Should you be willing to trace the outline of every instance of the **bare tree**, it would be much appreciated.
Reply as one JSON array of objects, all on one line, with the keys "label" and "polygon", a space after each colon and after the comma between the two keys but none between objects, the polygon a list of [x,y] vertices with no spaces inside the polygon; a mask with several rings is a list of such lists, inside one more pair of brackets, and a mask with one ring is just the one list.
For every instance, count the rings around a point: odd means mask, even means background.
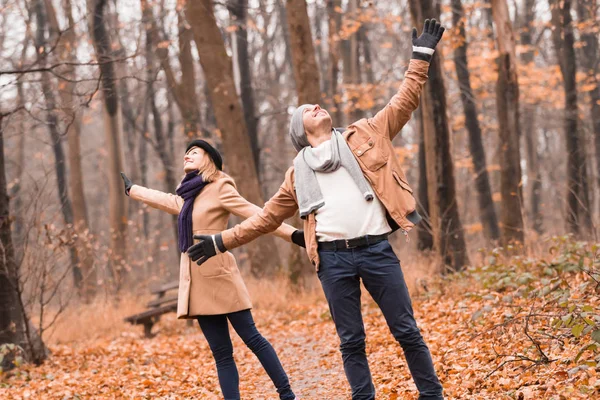
[{"label": "bare tree", "polygon": [[[177,11],[178,25],[178,44],[179,52],[178,57],[181,70],[181,79],[178,80],[171,64],[168,46],[168,41],[161,37],[156,18],[149,19],[146,23],[151,25],[148,29],[151,35],[151,42],[152,42],[161,66],[165,73],[169,90],[170,90],[183,118],[185,135],[189,138],[200,136],[208,137],[207,133],[200,128],[200,115],[196,90],[196,78],[192,53],[192,45],[193,35],[190,27],[184,17],[182,11]],[[147,0],[142,0],[142,9],[150,7]]]},{"label": "bare tree", "polygon": [[0,110],[0,241],[1,239],[0,258],[0,343],[13,343],[22,344],[24,341],[22,311],[19,306],[16,288],[18,275],[12,240],[10,223],[9,202],[6,179],[4,152],[4,127],[3,120],[5,116]]},{"label": "bare tree", "polygon": [[492,0],[491,3],[496,32],[496,39],[499,53],[498,60],[497,105],[500,139],[501,194],[502,198],[501,207],[502,241],[505,244],[512,242],[524,243],[524,228],[522,212],[522,194],[519,138],[520,138],[519,103],[519,93],[515,46],[515,39],[506,0]]},{"label": "bare tree", "polygon": [[319,71],[316,63],[315,52],[305,0],[287,0],[286,6],[288,23],[289,25],[291,53],[299,104],[316,104],[320,102],[320,88]]},{"label": "bare tree", "polygon": [[340,49],[339,31],[341,28],[342,19],[341,8],[341,0],[327,0],[328,30],[328,41],[329,55],[328,72],[325,81],[325,90],[327,94],[327,106],[330,108],[334,125],[341,125],[343,116],[340,104],[338,100],[338,85],[339,71]]},{"label": "bare tree", "polygon": [[428,187],[427,178],[426,150],[425,147],[425,130],[423,120],[423,105],[416,110],[415,114],[417,118],[419,137],[418,167],[419,173],[419,180],[417,204],[418,204],[418,212],[424,217],[422,222],[417,225],[418,243],[419,250],[432,250],[434,247],[434,239],[432,233],[430,222]]},{"label": "bare tree", "polygon": [[[9,199],[7,187],[4,141],[4,120],[6,116],[0,109],[0,344],[15,344],[24,348],[27,358],[37,364],[41,363],[47,356],[46,348],[40,337],[33,332],[24,310],[19,283],[19,268],[15,255],[11,233],[11,218],[9,210]],[[0,362],[0,367],[5,368],[7,359]]]},{"label": "bare tree", "polygon": [[[217,123],[222,135],[226,163],[243,196],[251,202],[260,206],[264,203],[261,193],[256,169],[253,162],[248,164],[249,160],[253,160],[252,150],[239,97],[236,92],[233,76],[232,62],[226,51],[222,36],[216,21],[211,0],[187,0],[185,8],[186,17],[191,26],[212,102]],[[248,245],[252,273],[257,276],[273,273],[280,264],[280,258],[272,237],[265,237]]]},{"label": "bare tree", "polygon": [[93,43],[100,69],[103,93],[103,110],[105,135],[108,154],[108,171],[109,193],[111,240],[111,269],[116,285],[116,290],[120,289],[125,274],[127,226],[127,212],[126,199],[123,193],[122,183],[120,173],[123,169],[123,158],[121,144],[122,131],[121,110],[119,104],[115,77],[114,62],[111,52],[111,41],[106,26],[105,13],[106,0],[89,0]]},{"label": "bare tree", "polygon": [[[158,71],[155,66],[154,51],[158,44],[153,42],[157,37],[156,30],[156,24],[153,23],[154,19],[153,13],[146,0],[141,0],[142,16],[145,28],[146,38],[145,44],[147,81],[146,82],[146,97],[153,122],[154,140],[153,142],[154,148],[161,161],[165,175],[166,186],[168,191],[174,190],[177,186],[177,181],[175,175],[168,137],[165,135],[161,113],[157,104],[154,83]],[[171,220],[175,239],[178,235],[177,216],[172,216]],[[191,130],[192,125],[189,120],[186,123]],[[147,114],[143,117],[147,119]],[[145,119],[145,126],[147,122]]]},{"label": "bare tree", "polygon": [[596,170],[597,186],[600,187],[600,77],[600,67],[598,29],[598,2],[593,0],[577,0],[577,11],[581,41],[583,45],[581,49],[581,66],[587,76],[587,83],[592,86],[589,92],[590,108],[590,114],[592,122],[595,146]]},{"label": "bare tree", "polygon": [[[289,27],[292,59],[292,63],[296,84],[298,100],[298,105],[307,104],[318,104],[321,98],[320,85],[320,74],[317,66],[306,2],[305,0],[287,0],[287,12]],[[307,276],[309,271],[312,271],[312,267],[303,256],[301,249],[293,246],[290,260],[290,276],[293,283],[297,283],[299,279]],[[301,226],[300,218],[294,218],[294,226]]]},{"label": "bare tree", "polygon": [[236,27],[234,37],[237,65],[240,76],[240,84],[241,98],[244,111],[244,116],[248,129],[254,162],[256,170],[259,171],[260,161],[260,149],[258,135],[258,120],[255,114],[255,108],[254,93],[252,85],[252,64],[249,55],[248,49],[247,18],[248,0],[230,0],[228,3],[228,8]]},{"label": "bare tree", "polygon": [[[59,131],[59,122],[57,116],[57,103],[54,94],[55,90],[49,72],[43,71],[41,81],[42,91],[45,102],[46,125],[49,131],[54,155],[54,162],[60,207],[65,225],[71,237],[69,240],[69,251],[74,283],[77,288],[82,292],[82,284],[83,278],[79,263],[79,259],[76,246],[72,238],[73,234],[73,212],[67,184],[66,159],[63,148],[61,135]],[[46,31],[46,11],[43,4],[43,0],[37,0],[35,4],[36,28],[35,45],[38,50],[39,66],[43,68],[47,66]]]},{"label": "bare tree", "polygon": [[478,196],[479,212],[486,238],[497,241],[500,237],[500,232],[493,200],[491,187],[488,173],[484,146],[483,145],[482,134],[478,118],[479,114],[471,84],[467,55],[468,49],[468,42],[466,36],[464,11],[461,0],[452,0],[453,25],[458,29],[459,43],[454,52],[454,62],[459,84],[460,91],[465,117],[465,122],[469,138],[469,146],[475,171],[475,185]]},{"label": "bare tree", "polygon": [[591,229],[591,214],[587,176],[586,154],[580,136],[578,110],[578,99],[576,77],[576,59],[574,47],[574,38],[571,14],[571,0],[565,0],[561,1],[553,0],[552,5],[552,19],[555,26],[553,37],[558,61],[563,79],[565,94],[565,132],[567,156],[567,229],[572,233],[579,236],[582,232],[582,228],[587,234]]},{"label": "bare tree", "polygon": [[343,78],[346,94],[346,99],[347,103],[345,107],[347,119],[346,123],[349,124],[363,117],[364,113],[357,104],[361,94],[359,88],[361,81],[358,32],[361,24],[358,18],[358,0],[349,0],[345,14],[346,24],[351,25],[345,30],[350,31],[341,43],[343,67]]},{"label": "bare tree", "polygon": [[[440,51],[435,51],[429,70],[429,80],[425,87],[421,102],[428,189],[427,193],[429,202],[429,217],[433,234],[435,249],[440,252],[444,264],[448,266],[453,270],[459,270],[469,263],[464,234],[458,210],[454,172],[454,165],[451,153],[450,142],[450,132],[447,114],[446,95]],[[424,19],[438,16],[431,0],[420,1],[412,0],[409,3],[413,22],[418,29],[422,31]]]},{"label": "bare tree", "polygon": [[[60,82],[64,89],[58,91],[61,102],[60,111],[64,114],[67,126],[68,160],[68,185],[70,189],[70,197],[72,206],[73,222],[73,229],[76,235],[75,239],[81,279],[80,293],[84,301],[90,301],[96,290],[96,271],[93,257],[91,253],[89,240],[85,237],[89,236],[89,227],[86,202],[84,192],[80,139],[81,133],[81,116],[75,101],[75,93],[77,93],[77,78],[73,67],[60,72],[66,79]],[[64,0],[64,11],[68,26],[65,30],[61,31],[55,9],[50,0],[44,0],[45,7],[52,39],[56,41],[56,52],[60,62],[75,64],[77,60],[76,54],[77,42],[71,0]]]},{"label": "bare tree", "polygon": [[[523,113],[528,116],[523,122],[525,146],[527,157],[527,166],[528,184],[530,187],[529,193],[530,211],[534,230],[540,235],[543,231],[543,217],[541,213],[541,200],[542,182],[538,148],[539,139],[536,129],[537,105],[525,103],[523,106]],[[533,67],[534,58],[533,41],[533,36],[534,28],[533,23],[535,19],[535,6],[536,0],[525,0],[523,4],[522,22],[520,38],[521,44],[527,49],[521,53],[522,62]]]}]

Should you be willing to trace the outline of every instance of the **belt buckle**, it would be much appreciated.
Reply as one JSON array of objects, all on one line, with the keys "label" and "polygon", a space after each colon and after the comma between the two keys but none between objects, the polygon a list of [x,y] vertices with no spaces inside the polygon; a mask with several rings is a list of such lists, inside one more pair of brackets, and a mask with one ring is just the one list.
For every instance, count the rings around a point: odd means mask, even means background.
[{"label": "belt buckle", "polygon": [[350,245],[350,242],[348,242],[352,239],[344,239],[346,246],[347,249],[352,249],[357,247],[359,246],[354,246]]}]

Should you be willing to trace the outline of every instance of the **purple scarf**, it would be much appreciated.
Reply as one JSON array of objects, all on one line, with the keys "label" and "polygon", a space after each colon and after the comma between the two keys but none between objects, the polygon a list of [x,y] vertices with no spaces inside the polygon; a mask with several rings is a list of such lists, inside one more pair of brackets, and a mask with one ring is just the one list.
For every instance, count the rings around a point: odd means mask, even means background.
[{"label": "purple scarf", "polygon": [[178,217],[178,236],[179,248],[182,253],[186,252],[189,247],[193,244],[193,230],[192,226],[193,222],[192,216],[194,200],[197,196],[208,183],[204,181],[198,170],[196,170],[186,174],[186,175],[179,186],[176,190],[177,195],[178,195],[184,199],[184,203]]}]

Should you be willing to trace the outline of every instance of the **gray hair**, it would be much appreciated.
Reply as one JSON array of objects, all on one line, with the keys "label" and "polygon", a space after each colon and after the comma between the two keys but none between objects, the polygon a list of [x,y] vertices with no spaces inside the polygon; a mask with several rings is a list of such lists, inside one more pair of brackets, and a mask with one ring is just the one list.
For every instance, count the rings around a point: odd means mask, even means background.
[{"label": "gray hair", "polygon": [[290,122],[289,133],[292,143],[297,152],[307,147],[311,146],[307,138],[303,122],[303,114],[306,109],[313,106],[309,104],[305,104],[300,106],[295,110],[293,114]]}]

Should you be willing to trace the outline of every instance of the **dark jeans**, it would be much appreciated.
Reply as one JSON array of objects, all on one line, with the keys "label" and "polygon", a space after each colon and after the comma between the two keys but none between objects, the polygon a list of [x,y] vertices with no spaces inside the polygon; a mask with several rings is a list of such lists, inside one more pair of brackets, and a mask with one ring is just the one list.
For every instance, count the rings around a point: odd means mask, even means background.
[{"label": "dark jeans", "polygon": [[228,320],[247,346],[257,357],[276,387],[281,400],[293,400],[295,396],[290,387],[288,378],[272,346],[258,331],[253,320],[250,309],[237,312],[218,315],[197,317],[201,329],[208,342],[216,363],[219,381],[225,400],[240,400],[238,371],[233,356],[233,349],[228,327]]},{"label": "dark jeans", "polygon": [[382,311],[391,332],[403,349],[411,374],[420,393],[419,399],[443,399],[442,388],[436,375],[430,353],[415,322],[410,298],[398,260],[388,241],[386,240],[370,246],[338,251],[319,251],[320,259],[320,268],[318,273],[341,343],[340,347],[342,355],[345,373],[352,389],[352,400],[375,399],[375,392],[365,350],[365,332],[362,318],[360,298],[361,294],[360,278]]}]

